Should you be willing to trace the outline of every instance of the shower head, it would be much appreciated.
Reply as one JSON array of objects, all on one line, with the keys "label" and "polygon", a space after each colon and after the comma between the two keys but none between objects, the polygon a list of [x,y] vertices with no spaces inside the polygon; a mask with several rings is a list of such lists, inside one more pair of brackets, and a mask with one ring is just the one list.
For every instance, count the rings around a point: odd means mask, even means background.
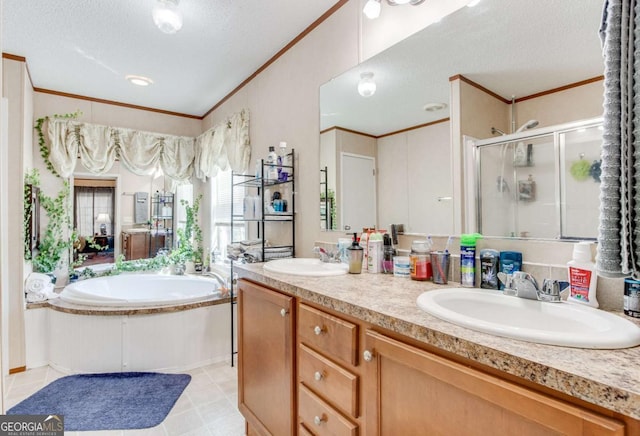
[{"label": "shower head", "polygon": [[533,119],[528,121],[517,129],[515,133],[519,133],[525,130],[530,129],[535,127],[539,124],[538,120],[533,120]]},{"label": "shower head", "polygon": [[503,131],[494,127],[491,127],[491,133],[495,135],[496,134],[498,133],[502,135],[506,135],[507,134]]}]

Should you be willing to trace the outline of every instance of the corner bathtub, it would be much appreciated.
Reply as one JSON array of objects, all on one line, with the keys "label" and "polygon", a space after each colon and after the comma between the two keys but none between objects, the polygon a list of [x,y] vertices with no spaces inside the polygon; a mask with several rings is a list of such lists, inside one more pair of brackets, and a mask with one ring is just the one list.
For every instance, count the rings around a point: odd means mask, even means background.
[{"label": "corner bathtub", "polygon": [[[30,368],[48,365],[64,373],[116,372],[125,371],[157,371],[174,372],[187,370],[229,360],[231,347],[231,314],[237,307],[229,304],[231,299],[217,297],[217,280],[196,276],[172,276],[148,274],[123,274],[117,276],[88,279],[68,285],[61,294],[61,298],[50,300],[48,305],[29,309],[25,311],[26,365]],[[228,277],[229,271],[221,275]]]},{"label": "corner bathtub", "polygon": [[154,274],[122,274],[122,275],[102,277],[83,280],[67,285],[60,294],[60,299],[65,302],[82,305],[97,306],[120,307],[161,306],[186,304],[201,301],[208,298],[219,297],[218,283],[215,279],[195,276],[177,276]]}]

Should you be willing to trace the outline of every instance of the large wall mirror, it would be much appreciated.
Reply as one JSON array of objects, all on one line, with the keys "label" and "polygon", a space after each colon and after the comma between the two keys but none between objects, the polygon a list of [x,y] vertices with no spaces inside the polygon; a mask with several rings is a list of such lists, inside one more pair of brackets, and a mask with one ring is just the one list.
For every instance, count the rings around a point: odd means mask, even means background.
[{"label": "large wall mirror", "polygon": [[[573,106],[602,108],[602,81],[594,80],[604,73],[598,32],[602,10],[602,0],[567,0],[515,1],[484,0],[474,8],[464,7],[326,83],[320,87],[320,197],[321,228],[341,232],[375,226],[386,229],[392,224],[404,224],[406,233],[448,234],[454,232],[454,210],[457,204],[467,205],[455,186],[468,186],[459,170],[454,170],[453,134],[483,139],[517,130],[531,118],[538,121],[539,128],[598,116],[602,113],[573,112]],[[468,93],[452,94],[451,78],[457,76],[479,88],[501,108],[491,110]],[[536,97],[552,90],[581,82],[586,90],[576,100],[570,91],[554,92],[552,98]],[[377,84],[374,94],[364,98],[358,91],[358,84],[365,73]],[[353,177],[353,157],[372,163],[375,171]],[[473,230],[470,225],[463,225],[462,231]],[[467,197],[475,197],[475,192],[466,192]],[[522,231],[517,235],[534,237]],[[564,225],[572,227],[569,219]]]}]

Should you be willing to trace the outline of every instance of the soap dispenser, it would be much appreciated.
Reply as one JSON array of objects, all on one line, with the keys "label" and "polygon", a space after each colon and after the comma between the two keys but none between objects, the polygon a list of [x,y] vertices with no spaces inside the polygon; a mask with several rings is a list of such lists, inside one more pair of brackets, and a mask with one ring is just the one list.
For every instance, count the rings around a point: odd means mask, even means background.
[{"label": "soap dispenser", "polygon": [[353,233],[353,241],[351,246],[347,248],[348,252],[349,268],[348,272],[352,274],[360,274],[362,269],[363,255],[363,248],[359,246],[358,242],[357,233]]}]

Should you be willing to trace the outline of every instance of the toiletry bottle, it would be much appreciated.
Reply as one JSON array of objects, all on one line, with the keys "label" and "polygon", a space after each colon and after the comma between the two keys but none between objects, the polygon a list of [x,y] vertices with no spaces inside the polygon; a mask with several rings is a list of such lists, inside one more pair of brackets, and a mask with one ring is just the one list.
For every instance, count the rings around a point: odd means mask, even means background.
[{"label": "toiletry bottle", "polygon": [[383,240],[382,233],[375,231],[369,235],[368,244],[368,251],[367,268],[369,273],[382,273],[383,247]]},{"label": "toiletry bottle", "polygon": [[267,156],[266,163],[268,165],[267,174],[267,179],[277,180],[278,178],[277,165],[277,161],[278,157],[275,151],[275,147],[271,146],[269,148],[269,152]]},{"label": "toiletry bottle", "polygon": [[386,274],[393,274],[393,258],[396,254],[396,250],[393,248],[392,241],[392,237],[388,234],[383,234],[383,243],[384,247],[383,251],[383,255],[382,272]]},{"label": "toiletry bottle", "polygon": [[360,238],[360,245],[363,250],[362,269],[362,270],[367,271],[368,267],[368,238],[369,236],[368,229],[363,229],[363,231]]},{"label": "toiletry bottle", "polygon": [[636,318],[640,318],[640,281],[630,278],[626,278],[624,281],[624,291],[623,308],[624,314]]},{"label": "toiletry bottle", "polygon": [[[499,271],[509,275],[513,274],[514,272],[521,271],[522,267],[522,253],[514,251],[501,251],[500,256]],[[504,283],[500,282],[500,290],[504,289],[505,285]]]},{"label": "toiletry bottle", "polygon": [[352,244],[348,249],[349,268],[348,272],[352,274],[360,274],[362,269],[363,263],[363,249],[359,246],[358,241],[357,235],[355,232],[353,235],[353,240]]},{"label": "toiletry bottle", "polygon": [[475,287],[475,263],[476,241],[483,236],[475,232],[474,234],[462,234],[460,238],[460,270],[461,278],[460,282],[463,287]]},{"label": "toiletry bottle", "polygon": [[262,160],[257,160],[255,164],[255,176],[256,180],[263,178],[262,177]]},{"label": "toiletry bottle", "polygon": [[498,273],[499,263],[499,251],[492,249],[482,249],[480,252],[480,264],[481,278],[480,287],[486,289],[499,289]]},{"label": "toiletry bottle", "polygon": [[597,308],[599,305],[596,298],[597,277],[595,264],[591,259],[591,249],[592,243],[584,241],[574,244],[573,253],[573,259],[567,263],[570,288],[570,293],[567,301],[584,304]]},{"label": "toiletry bottle", "polygon": [[[282,165],[288,165],[284,162],[286,162],[287,148],[286,150],[287,144],[287,143],[283,141],[282,140],[279,144],[277,160],[277,164],[278,180],[283,180],[283,177],[281,175],[283,170]],[[289,169],[283,169],[286,173]]]}]

